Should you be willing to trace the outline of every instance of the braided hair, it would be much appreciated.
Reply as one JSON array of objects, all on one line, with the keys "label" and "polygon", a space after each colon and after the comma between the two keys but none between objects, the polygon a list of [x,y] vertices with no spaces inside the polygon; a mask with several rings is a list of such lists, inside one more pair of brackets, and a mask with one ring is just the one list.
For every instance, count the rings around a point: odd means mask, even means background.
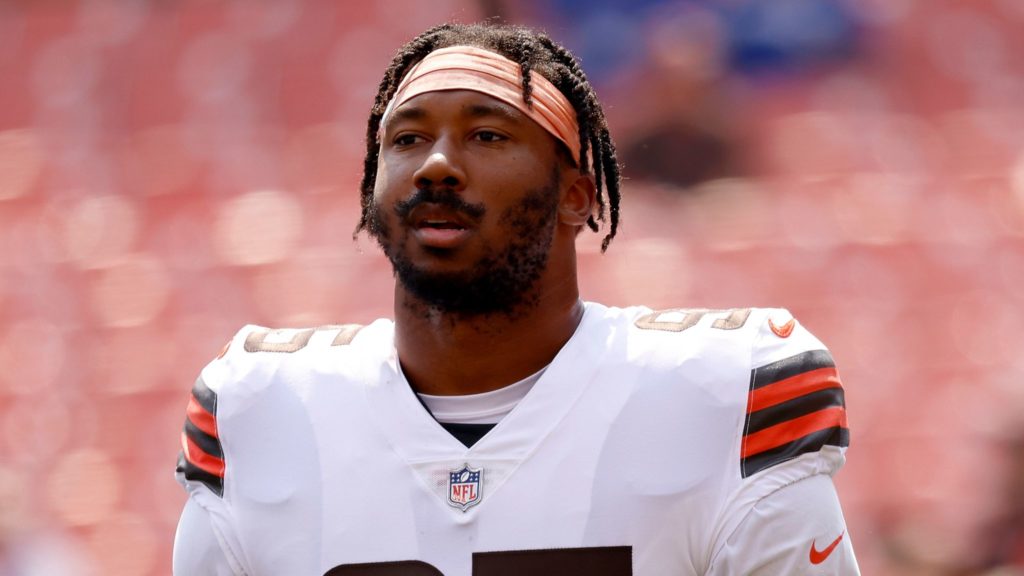
[{"label": "braided hair", "polygon": [[[577,113],[580,142],[580,159],[572,159],[582,173],[592,172],[596,183],[598,210],[597,219],[592,214],[586,223],[593,232],[599,231],[598,221],[603,222],[608,219],[609,229],[602,242],[603,253],[617,232],[619,222],[620,170],[603,111],[595,93],[575,57],[543,33],[521,26],[489,24],[460,24],[448,23],[431,28],[409,42],[398,51],[385,73],[368,120],[363,176],[360,188],[362,213],[355,232],[363,231],[368,225],[378,167],[379,144],[377,137],[383,113],[408,70],[426,56],[437,49],[458,45],[472,45],[501,54],[521,66],[523,99],[530,106],[532,90],[530,71],[536,71],[553,83],[567,98]],[[588,151],[593,160],[590,166]]]}]

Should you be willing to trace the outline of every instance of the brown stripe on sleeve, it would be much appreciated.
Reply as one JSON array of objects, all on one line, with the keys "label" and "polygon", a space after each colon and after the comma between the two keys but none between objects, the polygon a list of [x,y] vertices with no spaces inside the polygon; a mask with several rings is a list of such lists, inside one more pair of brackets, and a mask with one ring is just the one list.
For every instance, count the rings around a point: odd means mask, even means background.
[{"label": "brown stripe on sleeve", "polygon": [[745,477],[803,454],[819,451],[826,445],[845,447],[850,443],[843,388],[831,356],[827,350],[815,350],[802,353],[752,370],[741,452],[741,475]]}]

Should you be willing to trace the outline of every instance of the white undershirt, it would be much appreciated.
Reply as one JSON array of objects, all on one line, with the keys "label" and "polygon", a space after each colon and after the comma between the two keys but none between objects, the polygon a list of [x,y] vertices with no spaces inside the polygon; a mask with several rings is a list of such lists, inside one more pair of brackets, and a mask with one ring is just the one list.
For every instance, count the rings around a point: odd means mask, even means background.
[{"label": "white undershirt", "polygon": [[496,424],[513,409],[529,392],[545,371],[546,367],[524,379],[510,385],[488,392],[467,395],[445,396],[418,394],[419,398],[438,422],[454,424]]}]

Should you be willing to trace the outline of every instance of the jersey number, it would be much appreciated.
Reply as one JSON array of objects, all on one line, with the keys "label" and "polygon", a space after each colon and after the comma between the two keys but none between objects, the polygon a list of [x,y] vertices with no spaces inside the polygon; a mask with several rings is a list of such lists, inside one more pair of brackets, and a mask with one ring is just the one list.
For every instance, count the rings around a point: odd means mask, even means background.
[{"label": "jersey number", "polygon": [[347,325],[328,326],[299,330],[293,332],[290,339],[286,341],[278,339],[273,339],[273,337],[283,332],[279,330],[255,330],[247,336],[243,348],[248,352],[264,352],[293,353],[305,348],[315,333],[321,331],[338,330],[337,334],[330,346],[341,346],[349,344],[363,326],[355,324],[345,324]]},{"label": "jersey number", "polygon": [[718,318],[711,324],[711,328],[726,330],[735,330],[740,328],[745,324],[751,313],[751,309],[746,309],[715,310],[703,309],[671,309],[655,311],[636,320],[635,324],[638,328],[674,332],[681,332],[695,326],[706,314],[725,314]]},{"label": "jersey number", "polygon": [[[526,574],[533,576],[561,576],[567,574],[586,574],[590,576],[632,576],[632,551],[630,546],[617,546],[538,550],[510,551],[476,553],[472,555],[472,576],[520,576]],[[323,576],[444,576],[442,572],[430,564],[422,561],[411,560],[407,561],[340,565],[331,569]]]}]

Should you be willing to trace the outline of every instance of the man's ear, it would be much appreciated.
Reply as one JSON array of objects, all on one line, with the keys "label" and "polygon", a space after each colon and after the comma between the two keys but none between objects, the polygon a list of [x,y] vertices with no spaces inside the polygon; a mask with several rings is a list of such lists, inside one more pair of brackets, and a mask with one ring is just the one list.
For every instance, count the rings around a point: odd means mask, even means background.
[{"label": "man's ear", "polygon": [[596,200],[596,187],[593,177],[588,174],[583,174],[575,170],[566,170],[566,177],[572,178],[572,182],[565,190],[561,198],[558,209],[559,222],[571,226],[586,226],[588,221],[594,212]]}]

